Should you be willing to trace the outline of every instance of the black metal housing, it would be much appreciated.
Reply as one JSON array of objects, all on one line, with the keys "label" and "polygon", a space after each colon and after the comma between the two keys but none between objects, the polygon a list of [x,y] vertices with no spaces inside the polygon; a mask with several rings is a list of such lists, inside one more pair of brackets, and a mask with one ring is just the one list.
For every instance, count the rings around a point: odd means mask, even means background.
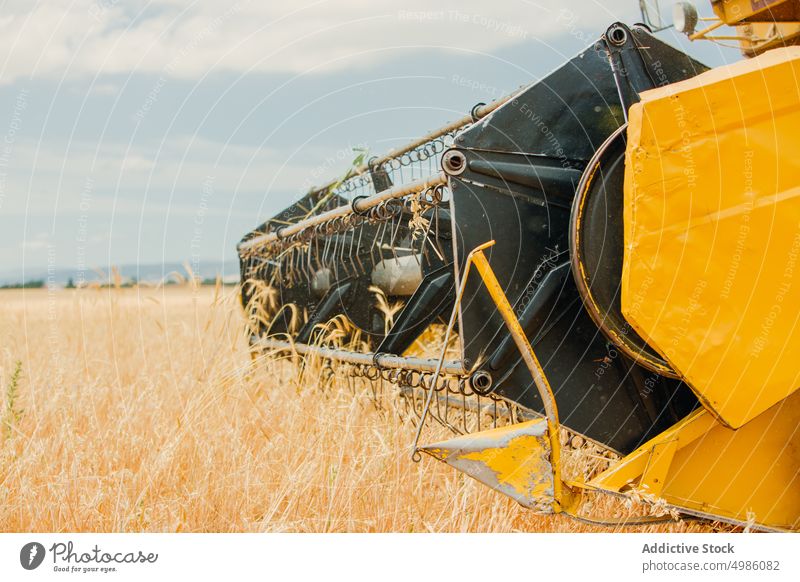
[{"label": "black metal housing", "polygon": [[[527,334],[553,388],[564,426],[625,454],[687,414],[697,403],[689,390],[677,380],[644,368],[621,350],[587,311],[570,268],[570,228],[576,191],[589,162],[608,137],[625,124],[627,111],[642,91],[692,77],[708,68],[641,29],[614,23],[600,40],[459,134],[450,153],[444,156],[443,170],[449,173],[450,209],[435,211],[435,243],[441,251],[424,256],[422,281],[387,333],[368,293],[369,273],[334,269],[332,285],[324,297],[317,297],[306,287],[283,283],[275,264],[241,253],[242,280],[255,277],[278,285],[281,304],[292,303],[309,314],[309,322],[298,330],[290,330],[288,318],[280,316],[263,335],[290,334],[298,342],[313,342],[313,326],[342,313],[364,330],[373,351],[399,355],[433,322],[452,309],[455,285],[469,251],[492,238],[497,242],[486,255]],[[480,385],[533,411],[542,410],[537,390],[479,276],[470,277],[460,309],[459,332],[463,348],[462,358],[481,376]],[[622,221],[620,195],[603,205],[602,192],[593,198],[594,220],[588,232],[586,255],[607,259],[618,252]],[[596,286],[615,292],[618,274],[613,265],[607,269],[595,268]],[[313,193],[278,216],[291,222],[314,204]],[[373,167],[370,172],[377,191],[392,186],[390,176]],[[596,252],[598,233],[608,232],[611,253]],[[406,216],[398,223],[399,240],[408,240],[412,233]],[[245,238],[280,228],[278,223],[270,220]],[[358,247],[359,258],[375,261],[375,247]],[[607,232],[598,227],[598,220],[612,222]],[[345,234],[329,234],[317,239],[323,242]],[[615,178],[605,185],[618,188],[618,173]],[[378,259],[390,256],[390,250],[380,250]]]},{"label": "black metal housing", "polygon": [[[696,404],[684,385],[637,365],[600,331],[585,309],[570,270],[569,230],[573,197],[584,170],[597,149],[626,121],[626,111],[642,90],[692,77],[707,68],[642,30],[615,23],[601,39],[457,138],[454,146],[465,156],[467,169],[450,178],[456,245],[456,262],[462,269],[466,252],[492,238],[497,244],[488,251],[489,261],[516,312],[553,387],[563,424],[620,452],[629,452],[682,417]],[[469,280],[461,311],[463,354],[493,376],[495,392],[535,410],[542,410],[538,392],[479,277]],[[586,244],[601,247],[606,241],[590,237]],[[610,218],[620,230],[622,213]]]}]

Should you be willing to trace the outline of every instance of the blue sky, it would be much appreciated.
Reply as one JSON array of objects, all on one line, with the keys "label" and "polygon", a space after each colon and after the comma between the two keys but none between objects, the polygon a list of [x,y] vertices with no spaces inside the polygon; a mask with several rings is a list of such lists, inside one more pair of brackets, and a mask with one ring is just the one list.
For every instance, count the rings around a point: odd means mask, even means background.
[{"label": "blue sky", "polygon": [[[570,2],[537,1],[377,2],[347,0],[306,2],[134,0],[44,1],[4,1],[0,16],[0,231],[1,270],[33,275],[50,263],[62,269],[198,259],[210,261],[235,260],[235,245],[241,236],[317,183],[339,174],[352,158],[351,149],[356,146],[378,153],[466,113],[477,101],[488,101],[543,76],[600,35],[615,19],[630,23],[639,20],[637,0]],[[670,30],[660,34],[712,66],[740,58],[737,52],[706,43],[689,44]]]}]

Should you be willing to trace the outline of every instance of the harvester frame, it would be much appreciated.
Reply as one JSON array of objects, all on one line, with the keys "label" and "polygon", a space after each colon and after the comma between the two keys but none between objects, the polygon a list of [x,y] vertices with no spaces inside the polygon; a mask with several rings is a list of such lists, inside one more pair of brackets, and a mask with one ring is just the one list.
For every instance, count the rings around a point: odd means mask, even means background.
[{"label": "harvester frame", "polygon": [[[785,91],[772,103],[770,93],[800,72],[800,51],[781,49],[724,70],[712,70],[655,38],[645,27],[614,23],[598,41],[546,77],[492,104],[478,104],[468,115],[405,146],[352,168],[346,176],[316,189],[247,235],[240,244],[243,306],[251,317],[252,351],[287,352],[339,361],[371,380],[384,378],[400,385],[402,394],[423,395],[412,453],[416,461],[425,452],[535,510],[576,516],[586,495],[603,492],[648,501],[673,514],[693,515],[768,530],[800,529],[800,467],[796,430],[800,417],[793,363],[779,349],[797,345],[799,335],[788,325],[776,325],[773,343],[754,335],[760,307],[751,308],[746,288],[724,292],[724,322],[716,326],[715,301],[703,292],[718,285],[719,269],[710,268],[717,232],[730,239],[729,217],[781,208],[780,237],[790,237],[796,187],[785,177],[792,174],[791,150],[799,136],[780,128],[796,123],[800,92]],[[577,439],[617,456],[600,474],[568,478],[562,473],[561,450]],[[783,146],[762,146],[758,197],[730,176],[750,134]],[[420,333],[436,322],[444,324],[444,338],[438,359],[406,353]],[[446,416],[453,396],[477,399],[477,428],[455,427]],[[481,430],[481,398],[515,407],[507,425]],[[771,238],[758,238],[744,251],[745,261],[764,255],[776,266],[783,255]],[[369,293],[405,302],[389,328],[378,316]],[[451,440],[420,446],[427,418],[433,418],[459,435]],[[715,146],[728,153],[702,175],[689,175],[686,151],[712,164]],[[753,96],[737,119],[725,95],[744,88]],[[427,175],[403,178],[402,167],[435,160],[441,166]],[[692,184],[701,181],[707,193],[720,183],[717,199],[701,198],[699,215]],[[766,300],[770,284],[795,297],[780,277],[765,275],[760,297]],[[752,309],[751,326],[739,331],[736,309]],[[687,261],[693,287],[674,274],[674,266]],[[329,322],[339,320],[347,331],[334,340],[326,334]],[[449,341],[457,329],[459,357],[447,359]],[[735,359],[745,341],[754,346],[745,365]],[[768,112],[784,125],[764,126]],[[722,364],[734,372],[714,376]],[[770,373],[763,357],[775,358]],[[654,285],[655,275],[671,284]]]}]

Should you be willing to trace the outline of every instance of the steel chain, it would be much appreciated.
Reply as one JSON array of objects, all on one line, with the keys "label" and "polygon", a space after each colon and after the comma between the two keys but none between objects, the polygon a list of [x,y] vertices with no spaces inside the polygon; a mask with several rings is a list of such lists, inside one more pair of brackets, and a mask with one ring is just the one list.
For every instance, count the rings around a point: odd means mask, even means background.
[{"label": "steel chain", "polygon": [[334,218],[326,222],[314,225],[275,241],[260,250],[259,254],[266,257],[275,256],[294,246],[308,244],[312,239],[340,234],[354,229],[363,224],[373,225],[394,219],[404,212],[412,212],[410,206],[415,197],[424,210],[440,206],[444,198],[445,186],[440,184],[426,188],[415,194],[409,195],[402,199],[392,199],[384,201],[360,214],[354,213]]},{"label": "steel chain", "polygon": [[[420,145],[409,151],[384,161],[384,162],[374,168],[388,172],[426,161],[441,153],[448,147],[456,132],[451,132]],[[333,194],[351,193],[359,188],[369,186],[373,183],[369,171],[364,173],[352,176],[344,180],[332,190]]]}]

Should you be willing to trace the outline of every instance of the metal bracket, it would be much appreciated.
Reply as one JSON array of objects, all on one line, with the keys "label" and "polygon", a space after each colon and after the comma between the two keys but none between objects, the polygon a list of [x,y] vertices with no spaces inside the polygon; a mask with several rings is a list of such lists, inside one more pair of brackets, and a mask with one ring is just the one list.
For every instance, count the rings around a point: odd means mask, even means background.
[{"label": "metal bracket", "polygon": [[369,171],[374,189],[376,193],[390,189],[393,185],[391,178],[386,171],[382,164],[378,164],[378,157],[372,157],[368,163]]},{"label": "metal bracket", "polygon": [[[560,427],[557,404],[551,387],[529,341],[483,251],[496,243],[492,240],[480,245],[470,252],[467,258],[462,278],[445,336],[444,346],[446,346],[456,318],[463,295],[471,266],[474,265],[517,346],[538,390],[544,406],[550,451],[550,463],[553,475],[553,497],[552,506],[555,513],[562,512],[562,497],[569,496],[569,491],[562,481],[560,457],[561,456]],[[416,459],[419,455],[419,439],[434,391],[430,390],[414,442],[413,454]],[[445,351],[443,348],[440,359],[440,366],[444,359]],[[438,368],[434,377],[435,382],[440,372]]]}]

